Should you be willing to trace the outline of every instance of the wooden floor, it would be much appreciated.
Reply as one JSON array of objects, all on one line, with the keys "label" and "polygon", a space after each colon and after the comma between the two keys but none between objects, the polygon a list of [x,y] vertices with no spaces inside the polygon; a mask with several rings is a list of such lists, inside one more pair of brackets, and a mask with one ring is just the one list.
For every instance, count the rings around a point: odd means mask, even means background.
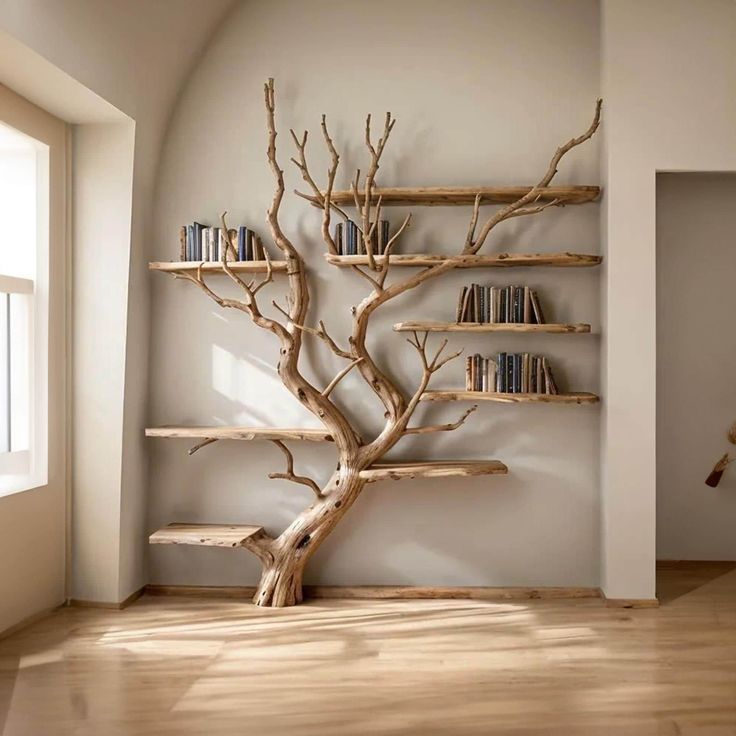
[{"label": "wooden floor", "polygon": [[304,736],[492,734],[610,736],[723,736],[736,733],[736,570],[722,571],[678,587],[670,574],[668,602],[658,609],[627,610],[607,608],[601,600],[500,602],[466,601],[320,601],[289,610],[262,610],[237,601],[144,598],[122,612],[67,608],[0,643],[0,731],[3,736],[231,736],[294,734]]}]

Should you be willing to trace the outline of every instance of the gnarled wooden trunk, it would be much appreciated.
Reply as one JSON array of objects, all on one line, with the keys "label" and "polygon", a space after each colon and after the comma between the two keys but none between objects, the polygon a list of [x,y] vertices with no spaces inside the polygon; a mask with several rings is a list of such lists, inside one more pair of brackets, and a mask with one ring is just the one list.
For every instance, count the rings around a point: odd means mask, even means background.
[{"label": "gnarled wooden trunk", "polygon": [[341,463],[322,492],[322,497],[300,514],[297,518],[269,547],[270,556],[263,560],[262,576],[253,601],[256,605],[264,607],[285,607],[299,604],[303,598],[302,589],[303,571],[308,560],[355,501],[366,483],[359,476],[360,468]]}]

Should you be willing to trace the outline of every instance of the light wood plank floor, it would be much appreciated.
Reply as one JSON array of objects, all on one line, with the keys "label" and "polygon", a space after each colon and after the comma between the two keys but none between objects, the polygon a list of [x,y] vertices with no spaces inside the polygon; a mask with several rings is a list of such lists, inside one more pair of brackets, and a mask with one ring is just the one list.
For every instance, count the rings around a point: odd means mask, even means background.
[{"label": "light wood plank floor", "polygon": [[675,736],[723,736],[736,734],[736,571],[727,572],[675,598],[659,609],[633,610],[612,609],[595,600],[555,602],[409,601],[323,601],[280,611],[262,610],[237,601],[144,598],[123,612],[67,608],[0,643],[0,730],[4,736],[231,736],[297,734],[301,736],[507,734],[518,736]]}]

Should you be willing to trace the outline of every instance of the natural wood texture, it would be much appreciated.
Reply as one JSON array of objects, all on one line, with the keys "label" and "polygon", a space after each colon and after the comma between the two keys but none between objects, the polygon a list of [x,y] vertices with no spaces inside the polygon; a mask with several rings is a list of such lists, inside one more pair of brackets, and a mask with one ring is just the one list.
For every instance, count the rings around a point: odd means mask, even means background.
[{"label": "natural wood texture", "polygon": [[[560,252],[558,253],[507,253],[483,255],[403,254],[392,254],[388,256],[389,266],[406,267],[435,267],[448,264],[451,269],[484,268],[549,267],[588,267],[600,265],[602,257],[597,255]],[[367,255],[338,255],[326,252],[325,259],[332,265],[343,267],[367,266],[369,262]],[[384,264],[387,257],[377,254],[374,259],[377,264]]]},{"label": "natural wood texture", "polygon": [[[333,440],[338,457],[334,472],[320,488],[314,479],[294,474],[293,458],[280,437],[274,439],[286,457],[286,471],[270,474],[310,487],[316,497],[275,540],[265,535],[249,539],[249,549],[260,558],[264,569],[253,601],[259,606],[284,607],[301,603],[303,574],[307,562],[355,502],[368,481],[363,473],[383,473],[383,477],[408,477],[418,470],[375,470],[378,463],[405,435],[452,431],[464,425],[469,412],[450,424],[427,426],[408,426],[433,375],[462,352],[445,354],[446,339],[434,350],[427,345],[429,333],[415,334],[409,341],[421,364],[421,379],[409,393],[380,366],[368,345],[368,333],[374,312],[394,299],[459,267],[469,267],[492,227],[503,219],[535,214],[551,206],[591,200],[598,196],[598,189],[550,186],[563,155],[592,136],[600,117],[600,101],[591,127],[582,135],[558,147],[542,179],[533,188],[495,190],[494,196],[509,202],[482,226],[479,237],[474,236],[482,197],[475,188],[472,193],[473,211],[462,259],[441,257],[418,263],[420,270],[388,282],[392,250],[412,221],[409,213],[385,246],[383,258],[373,256],[375,234],[385,199],[375,185],[382,158],[396,120],[387,112],[377,141],[368,115],[363,134],[368,163],[354,174],[351,188],[356,224],[367,250],[364,263],[347,264],[371,287],[367,296],[351,306],[352,330],[345,343],[334,340],[322,319],[309,326],[310,286],[304,258],[280,226],[280,212],[285,192],[284,174],[279,164],[276,147],[277,132],[274,79],[264,84],[267,135],[266,158],[276,186],[266,217],[273,243],[286,267],[289,288],[281,301],[270,300],[278,316],[267,316],[262,312],[261,292],[273,283],[274,265],[266,251],[265,277],[249,279],[242,277],[230,257],[236,250],[224,214],[221,218],[222,231],[228,241],[216,272],[223,271],[237,290],[238,298],[218,294],[207,281],[211,271],[202,266],[172,271],[175,276],[193,284],[218,306],[245,314],[259,328],[274,334],[279,343],[278,376],[297,401],[321,422]],[[311,174],[307,158],[308,133],[290,132],[296,153],[292,159],[322,212],[321,231],[330,258],[337,258],[338,248],[332,236],[331,220],[333,213],[348,217],[333,194],[340,157],[323,115],[320,128],[329,158],[325,186],[320,187]],[[351,369],[358,373],[383,406],[384,427],[365,439],[358,427],[363,427],[362,417],[356,418],[334,399],[341,380]],[[348,362],[321,389],[300,370],[300,356],[305,335],[319,340],[337,357]],[[494,256],[496,265],[592,265],[599,257],[558,254],[515,256]],[[206,433],[190,454],[218,439]],[[452,475],[470,475],[467,468],[454,467]],[[434,469],[436,475],[448,474],[446,462],[443,470]],[[493,472],[506,471],[500,462]],[[467,195],[456,189],[450,196]]]},{"label": "natural wood texture", "polygon": [[508,467],[501,462],[496,460],[485,461],[460,460],[456,461],[438,461],[389,463],[375,464],[360,472],[360,477],[368,482],[374,482],[384,480],[397,480],[417,478],[468,477],[486,475],[508,474]]},{"label": "natural wood texture", "polygon": [[[374,586],[368,585],[346,586],[304,585],[304,599],[360,600],[565,600],[588,598],[602,598],[598,587],[525,587],[475,586],[400,586],[390,585]],[[146,594],[158,596],[182,596],[206,598],[251,599],[255,592],[255,586],[205,586],[147,585]]]},{"label": "natural wood texture", "polygon": [[[202,272],[211,275],[227,275],[221,262],[206,262],[174,261],[172,262],[149,262],[149,270],[158,271],[172,274],[195,273],[201,268]],[[249,274],[256,273],[268,273],[268,261],[231,261],[228,266],[232,272]],[[286,261],[271,261],[270,265],[273,272],[286,272],[288,265]]]},{"label": "natural wood texture", "polygon": [[313,600],[301,607],[268,612],[239,601],[145,596],[123,612],[65,608],[0,643],[0,730],[6,736],[243,736],[249,734],[328,736],[724,736],[732,734],[736,718],[736,571],[721,576],[657,609],[612,609],[599,599],[551,600]]},{"label": "natural wood texture", "polygon": [[251,525],[172,523],[151,534],[149,538],[149,544],[162,544],[208,546],[235,548],[236,547],[245,547],[249,540],[263,536],[263,527]]},{"label": "natural wood texture", "polygon": [[421,397],[421,401],[486,401],[502,403],[537,403],[560,404],[591,404],[599,402],[600,398],[596,394],[582,392],[558,394],[514,393],[504,393],[452,390],[431,390],[425,392]]},{"label": "natural wood texture", "polygon": [[[513,203],[525,196],[531,191],[532,187],[509,186],[505,187],[472,186],[470,187],[373,187],[371,195],[372,201],[377,203],[380,197],[383,206],[462,206],[473,205],[479,194],[481,205]],[[580,204],[596,201],[600,195],[600,188],[596,186],[552,186],[547,188],[538,199],[543,202],[551,202],[556,200],[558,204]],[[331,198],[334,205],[355,205],[355,196],[352,190],[333,190]],[[309,201],[316,207],[323,208],[315,195],[299,194]],[[365,191],[358,191],[358,203],[363,204],[365,200]]]},{"label": "natural wood texture", "polygon": [[219,426],[162,426],[164,427],[146,428],[145,433],[146,437],[204,439],[227,440],[299,440],[321,442],[330,442],[334,440],[328,431],[321,429],[295,428],[253,427]]},{"label": "natural wood texture", "polygon": [[394,324],[394,331],[425,332],[449,332],[482,333],[502,332],[511,333],[590,333],[590,324],[576,323],[567,324],[561,323],[535,324],[517,323],[488,323],[454,322],[424,321],[407,321]]}]

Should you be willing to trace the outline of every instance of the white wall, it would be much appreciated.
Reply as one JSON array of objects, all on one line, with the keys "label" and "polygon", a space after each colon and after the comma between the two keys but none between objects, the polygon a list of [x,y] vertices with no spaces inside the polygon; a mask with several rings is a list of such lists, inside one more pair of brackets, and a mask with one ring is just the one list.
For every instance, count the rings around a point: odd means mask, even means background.
[{"label": "white wall", "polygon": [[[174,100],[180,87],[232,0],[158,0],[154,3],[142,0],[5,0],[0,5],[0,29],[5,33],[0,51],[0,81],[5,80],[26,97],[72,122],[83,123],[125,119],[120,111],[136,122],[132,196],[127,204],[130,234],[117,273],[111,273],[110,294],[117,294],[118,301],[76,303],[82,312],[99,310],[109,331],[106,338],[118,344],[110,374],[102,371],[90,375],[96,386],[81,387],[80,396],[92,395],[94,400],[74,408],[88,435],[95,436],[96,418],[103,413],[110,429],[100,443],[76,448],[80,478],[92,481],[80,491],[84,499],[96,494],[95,506],[104,516],[93,515],[87,506],[75,520],[78,542],[90,551],[110,545],[120,548],[118,555],[85,556],[89,564],[78,572],[73,594],[80,598],[99,599],[102,583],[107,600],[119,601],[146,582],[143,559],[145,511],[146,455],[142,440],[146,399],[149,310],[145,249],[151,216],[151,195],[161,142]],[[94,483],[96,470],[101,463],[106,469],[105,478],[118,467],[118,478],[108,483]],[[96,345],[95,331],[76,334],[76,339],[89,347]],[[112,540],[106,535],[111,524],[116,531]],[[110,168],[111,179],[123,173]],[[107,244],[100,240],[98,247],[102,254]]]},{"label": "white wall", "polygon": [[[368,14],[361,3],[278,2],[241,4],[201,62],[181,98],[166,141],[160,173],[152,254],[157,260],[176,259],[178,225],[195,219],[212,222],[226,208],[233,223],[246,222],[266,233],[263,217],[273,189],[266,163],[262,85],[268,76],[276,77],[280,156],[289,191],[302,183],[290,163],[289,126],[312,131],[310,156],[318,173],[327,167],[317,126],[324,111],[350,171],[361,160],[363,115],[370,110],[378,121],[388,109],[399,119],[379,179],[389,185],[512,184],[539,179],[557,145],[588,127],[599,90],[597,3],[587,0],[507,2],[376,2]],[[598,409],[594,407],[506,406],[485,404],[456,435],[404,439],[393,457],[498,457],[510,466],[510,476],[451,481],[409,481],[371,486],[311,563],[308,581],[338,584],[598,585],[599,579]],[[189,285],[153,273],[150,423],[314,425],[275,376],[276,344],[240,316],[221,312]],[[278,533],[309,500],[308,491],[265,477],[283,461],[276,447],[252,443],[219,443],[187,458],[183,441],[151,440],[149,529],[174,521],[254,521]],[[531,283],[542,291],[547,312],[562,321],[590,321],[599,332],[599,278],[596,270],[463,272],[402,299],[376,316],[371,346],[408,390],[420,375],[410,348],[390,327],[399,319],[442,319],[452,314],[460,285],[474,278],[491,283]],[[314,287],[314,308],[337,334],[346,335],[350,308],[366,290],[356,276],[324,266],[318,214],[289,193],[283,208],[283,225],[307,255]],[[499,229],[486,251],[598,251],[599,206],[590,205],[546,213],[533,222],[514,221]],[[568,388],[598,391],[600,337],[596,335],[454,337],[451,345],[472,351],[539,351],[549,355]],[[256,560],[217,550],[151,548],[152,583],[241,584],[257,581]],[[417,209],[413,226],[401,249],[405,252],[459,250],[467,225],[468,209]],[[349,376],[336,394],[353,412],[367,436],[380,425],[379,406],[358,376]],[[599,183],[597,142],[571,153],[558,174],[560,183]],[[298,467],[324,481],[334,460],[330,447],[295,447]],[[339,365],[321,346],[309,344],[302,363],[308,375],[325,384]],[[416,418],[451,419],[466,406],[422,407]],[[459,386],[464,378],[460,362],[436,379],[437,386]],[[404,212],[394,209],[390,218],[397,224]]]},{"label": "white wall", "polygon": [[605,169],[607,246],[605,323],[606,341],[603,482],[602,550],[604,591],[612,598],[650,598],[654,596],[656,465],[656,301],[655,178],[657,170],[714,171],[736,170],[736,99],[732,92],[736,83],[736,4],[728,0],[602,0],[602,71],[605,111],[606,161]]},{"label": "white wall", "polygon": [[736,312],[736,251],[734,247],[736,178],[733,174],[661,174],[657,178],[657,559],[736,560],[736,537],[733,526],[736,515],[736,479],[731,471],[725,474],[717,490],[704,486],[704,479],[725,450],[731,449],[724,436],[736,417],[733,380],[736,373],[736,341],[733,334],[733,319]]}]

